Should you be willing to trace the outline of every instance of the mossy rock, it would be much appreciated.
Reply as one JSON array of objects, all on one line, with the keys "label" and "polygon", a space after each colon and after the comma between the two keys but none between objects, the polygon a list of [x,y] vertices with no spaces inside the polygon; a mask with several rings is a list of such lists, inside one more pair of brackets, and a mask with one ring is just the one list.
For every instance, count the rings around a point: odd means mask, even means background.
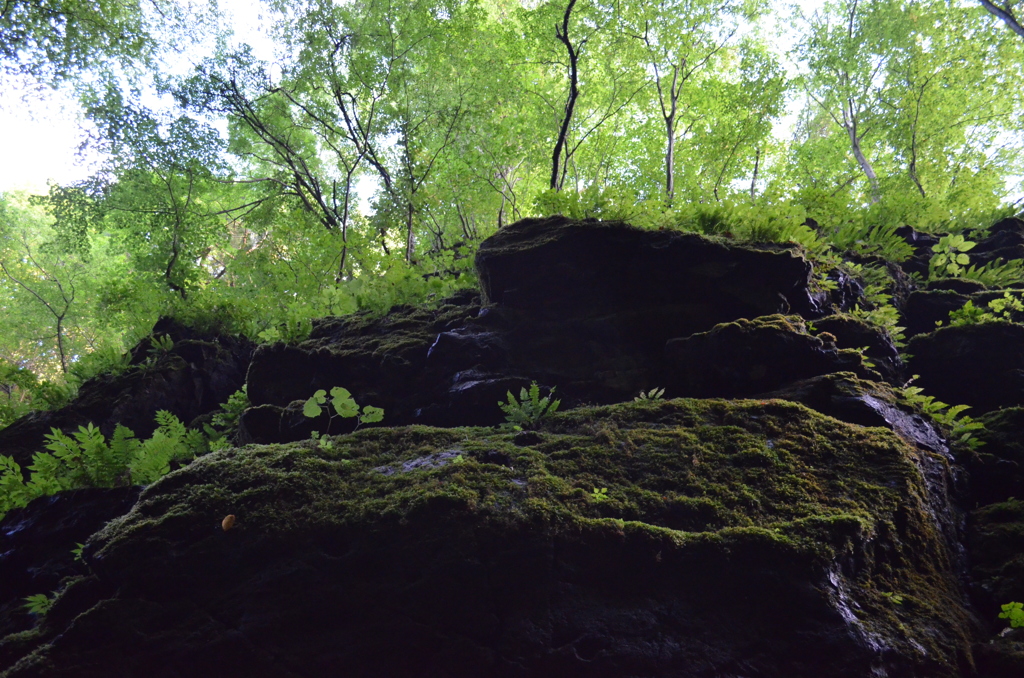
[{"label": "mossy rock", "polygon": [[697,676],[752,675],[799,677],[958,676],[970,671],[970,624],[948,550],[930,512],[921,453],[887,430],[843,423],[791,402],[676,399],[578,409],[556,414],[528,436],[481,428],[402,427],[365,430],[332,439],[330,450],[309,442],[230,449],[205,456],[148,487],[133,510],[90,539],[84,553],[95,576],[68,586],[43,622],[38,641],[5,676],[338,676],[580,676]]},{"label": "mossy rock", "polygon": [[856,350],[838,348],[830,335],[812,336],[801,317],[773,314],[716,325],[709,331],[669,340],[664,348],[669,370],[666,380],[670,391],[696,397],[748,397],[781,388],[787,384],[829,373],[854,372],[861,378],[882,381],[882,376],[864,364],[864,357]]}]

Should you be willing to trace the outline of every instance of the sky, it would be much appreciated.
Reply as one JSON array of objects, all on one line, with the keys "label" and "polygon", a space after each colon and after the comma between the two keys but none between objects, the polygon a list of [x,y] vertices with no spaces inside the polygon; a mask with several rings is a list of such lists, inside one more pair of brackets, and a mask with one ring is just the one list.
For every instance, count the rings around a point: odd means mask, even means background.
[{"label": "sky", "polygon": [[4,94],[0,98],[0,192],[23,190],[38,193],[45,192],[48,179],[60,183],[68,183],[89,176],[88,163],[76,161],[76,151],[80,141],[81,130],[77,105],[67,97],[59,93],[28,95],[20,83],[1,81]]},{"label": "sky", "polygon": [[[96,156],[78,157],[78,149],[83,140],[83,123],[80,106],[68,92],[31,90],[25,82],[0,76],[0,192],[19,191],[41,194],[47,192],[48,182],[65,184],[84,179],[91,175],[100,159]],[[259,56],[272,57],[273,46],[261,30],[262,18],[254,8],[260,4],[251,0],[218,0],[219,7],[224,11],[238,41],[251,44]],[[190,55],[194,60],[206,55]],[[187,61],[179,66],[189,69]]]}]

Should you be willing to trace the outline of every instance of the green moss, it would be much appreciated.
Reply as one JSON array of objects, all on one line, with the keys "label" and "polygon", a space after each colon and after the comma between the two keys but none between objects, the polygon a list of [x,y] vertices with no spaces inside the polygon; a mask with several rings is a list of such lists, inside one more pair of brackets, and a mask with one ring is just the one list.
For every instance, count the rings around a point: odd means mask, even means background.
[{"label": "green moss", "polygon": [[[418,426],[369,430],[334,438],[334,449],[327,453],[307,443],[245,447],[209,455],[151,487],[143,496],[136,513],[159,520],[201,509],[236,513],[248,529],[298,529],[305,523],[355,524],[385,518],[401,520],[439,498],[495,520],[542,519],[556,525],[609,517],[687,532],[712,532],[732,527],[801,530],[812,517],[825,526],[833,516],[857,516],[867,522],[892,514],[908,496],[920,496],[923,490],[906,446],[887,430],[858,427],[831,420],[790,402],[674,400],[575,410],[556,416],[542,428],[542,441],[531,447],[516,447],[512,435],[481,428],[435,429]],[[402,463],[447,452],[463,456],[464,463],[439,462],[405,471]],[[590,495],[594,487],[608,487],[608,501],[595,502]],[[291,508],[293,501],[303,504],[297,513]]]},{"label": "green moss", "polygon": [[479,312],[479,300],[475,295],[465,292],[440,302],[436,307],[400,305],[392,307],[385,316],[367,311],[340,317],[331,317],[319,321],[309,339],[300,345],[307,350],[324,350],[338,356],[371,354],[383,360],[406,360],[410,352],[425,355],[426,348],[432,344],[438,333],[463,324]]},{"label": "green moss", "polygon": [[[256,536],[288,533],[288,537],[384,532],[410,524],[452,525],[452,539],[461,538],[460,525],[489,526],[512,533],[523,528],[551,535],[605,535],[627,541],[636,552],[688,559],[714,553],[808,573],[843,570],[852,607],[876,633],[923,645],[935,656],[951,655],[938,638],[958,637],[968,627],[943,542],[928,511],[925,486],[917,465],[919,453],[887,429],[849,425],[786,400],[742,401],[676,399],[570,410],[544,420],[536,445],[516,446],[513,434],[486,428],[439,429],[417,426],[369,429],[334,438],[330,452],[306,442],[227,449],[201,458],[147,488],[132,513],[108,525],[99,537],[104,567],[132,573],[139,549],[176,549],[175,543],[221,538],[220,521],[230,513],[238,518],[232,532]],[[607,488],[607,499],[595,500],[593,488]],[[908,602],[894,605],[891,593]]]}]

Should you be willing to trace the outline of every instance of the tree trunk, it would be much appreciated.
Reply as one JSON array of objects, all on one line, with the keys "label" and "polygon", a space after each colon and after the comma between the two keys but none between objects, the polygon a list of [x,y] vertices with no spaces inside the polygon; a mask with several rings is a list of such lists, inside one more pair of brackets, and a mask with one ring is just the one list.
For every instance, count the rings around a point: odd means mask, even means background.
[{"label": "tree trunk", "polygon": [[755,149],[755,163],[751,182],[750,191],[751,200],[754,201],[756,198],[756,183],[759,169],[760,149]]},{"label": "tree trunk", "polygon": [[411,195],[407,198],[406,209],[406,262],[411,264],[412,260],[414,247],[414,236],[413,232],[414,218],[413,196]]},{"label": "tree trunk", "polygon": [[857,121],[852,109],[852,101],[850,104],[851,111],[844,111],[845,122],[844,126],[847,132],[851,145],[851,149],[857,162],[868,179],[871,189],[871,203],[874,204],[878,203],[881,197],[877,176],[868,160],[864,155],[860,145],[860,139],[857,133]]},{"label": "tree trunk", "polygon": [[62,371],[65,375],[68,371],[68,367],[66,354],[64,345],[63,326],[63,314],[56,317],[56,323],[57,343],[61,365]]},{"label": "tree trunk", "polygon": [[673,114],[665,117],[667,137],[666,156],[666,196],[668,204],[671,205],[674,198],[674,159],[675,137],[675,128],[674,109]]},{"label": "tree trunk", "polygon": [[578,52],[568,37],[568,29],[571,16],[576,0],[569,0],[561,26],[556,25],[556,38],[565,45],[569,58],[569,64],[570,86],[563,117],[552,156],[552,168],[550,186],[552,190],[560,190],[564,178],[559,171],[561,156],[566,145],[567,137],[573,114],[576,101],[579,95],[578,82]]}]

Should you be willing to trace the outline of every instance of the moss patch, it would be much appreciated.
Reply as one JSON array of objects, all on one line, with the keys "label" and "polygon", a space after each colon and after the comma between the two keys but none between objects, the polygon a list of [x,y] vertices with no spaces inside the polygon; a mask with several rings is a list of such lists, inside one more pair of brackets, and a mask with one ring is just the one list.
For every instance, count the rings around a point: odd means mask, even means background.
[{"label": "moss patch", "polygon": [[[437,429],[417,426],[366,430],[333,439],[330,451],[308,442],[232,449],[209,455],[149,486],[131,513],[109,524],[85,550],[98,577],[117,584],[120,599],[183,606],[182,600],[220,600],[216,619],[252,613],[231,612],[288,562],[282,551],[313,546],[323,563],[358,563],[359,581],[334,593],[318,588],[316,575],[306,574],[289,598],[341,596],[335,604],[348,611],[348,598],[360,596],[357,651],[362,658],[383,640],[372,632],[377,606],[383,606],[388,624],[396,623],[390,606],[400,605],[404,615],[478,644],[505,638],[515,615],[533,620],[572,591],[603,587],[602,606],[613,600],[673,595],[702,612],[684,623],[667,607],[665,620],[647,634],[679,633],[679,639],[719,633],[733,638],[730,653],[762,656],[761,665],[770,667],[785,643],[825,663],[853,647],[887,649],[902,667],[927,667],[928,675],[957,675],[956,658],[967,655],[966,617],[943,543],[929,514],[916,451],[886,429],[849,425],[787,401],[676,400],[575,409],[548,418],[530,444],[516,444],[514,434],[483,428]],[[556,618],[537,627],[548,643],[576,643],[571,620]],[[577,655],[598,658],[628,651],[594,643],[573,646]],[[797,627],[803,622],[831,640],[809,650]],[[790,676],[820,675],[820,668],[783,664],[776,668]],[[555,562],[555,580],[541,580],[536,563]],[[452,666],[492,666],[461,655]],[[607,643],[626,637],[639,622],[633,619]],[[522,659],[539,672],[565,669]],[[481,597],[470,605],[459,596],[479,589]],[[832,674],[857,676],[867,663]],[[222,518],[236,515],[233,529],[222,530]],[[439,588],[460,592],[438,602]],[[288,633],[279,628],[272,642],[282,644]],[[614,626],[610,611],[600,624]]]}]

